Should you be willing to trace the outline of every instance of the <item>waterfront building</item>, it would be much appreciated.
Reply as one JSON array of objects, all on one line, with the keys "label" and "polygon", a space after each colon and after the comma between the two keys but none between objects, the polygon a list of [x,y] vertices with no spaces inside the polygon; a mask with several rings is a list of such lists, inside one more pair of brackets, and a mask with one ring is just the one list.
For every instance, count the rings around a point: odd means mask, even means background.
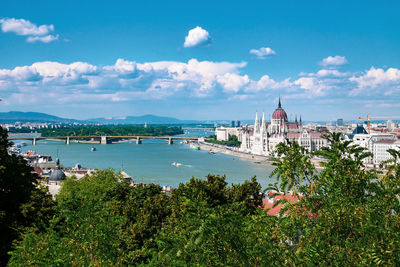
[{"label": "waterfront building", "polygon": [[366,149],[373,154],[372,157],[367,157],[362,161],[366,164],[380,164],[381,162],[390,158],[390,154],[386,150],[390,148],[396,148],[396,145],[398,145],[397,137],[392,134],[380,132],[368,133],[363,126],[357,125],[352,134],[345,135],[345,140],[351,140],[353,143]]},{"label": "waterfront building", "polygon": [[341,119],[337,119],[337,124],[335,125],[339,126],[343,126],[344,124],[343,119],[339,118]]},{"label": "waterfront building", "polygon": [[386,126],[387,126],[387,130],[389,131],[393,131],[396,127],[396,125],[393,121],[389,120],[388,119]]},{"label": "waterfront building", "polygon": [[392,157],[388,151],[390,149],[399,150],[400,148],[400,140],[378,140],[373,143],[373,147],[372,151],[374,156],[373,157],[373,163],[376,165],[388,160],[392,158]]},{"label": "waterfront building", "polygon": [[287,139],[291,141],[295,141],[310,151],[314,151],[326,145],[327,143],[325,139],[321,138],[324,132],[312,131],[313,130],[303,128],[302,118],[300,117],[299,122],[296,115],[294,122],[289,122],[286,111],[282,107],[281,101],[279,98],[278,106],[273,113],[271,117],[271,122],[267,124],[264,111],[260,122],[256,111],[255,121],[253,127],[246,128],[242,128],[239,134],[241,143],[240,150],[241,151],[257,155],[263,155],[268,156],[274,151],[279,143],[285,143]]},{"label": "waterfront building", "polygon": [[216,139],[222,141],[228,141],[230,137],[234,135],[238,137],[238,140],[240,140],[239,138],[240,134],[239,133],[240,128],[234,127],[219,127],[215,129],[215,131]]}]

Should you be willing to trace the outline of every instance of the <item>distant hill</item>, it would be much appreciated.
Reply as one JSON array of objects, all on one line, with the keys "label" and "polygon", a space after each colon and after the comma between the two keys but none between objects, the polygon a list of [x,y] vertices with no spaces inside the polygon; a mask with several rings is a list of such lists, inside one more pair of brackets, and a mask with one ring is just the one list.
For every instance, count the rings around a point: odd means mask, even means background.
[{"label": "distant hill", "polygon": [[143,123],[152,124],[182,124],[195,123],[199,123],[198,121],[184,120],[177,119],[172,117],[166,117],[158,116],[147,114],[148,115],[137,116],[115,117],[97,118],[88,120],[91,122],[106,124],[145,124]]},{"label": "distant hill", "polygon": [[0,112],[0,123],[5,123],[26,122],[41,122],[62,123],[68,123],[79,122],[78,120],[72,119],[68,119],[55,116],[43,113],[33,112],[32,112],[31,112],[9,111],[11,112]]},{"label": "distant hill", "polygon": [[185,120],[181,120],[171,117],[165,117],[147,114],[148,115],[138,116],[114,117],[97,118],[85,120],[80,120],[64,118],[44,113],[32,112],[27,112],[11,111],[9,112],[0,112],[0,123],[30,122],[34,122],[38,123],[42,122],[57,123],[88,123],[111,124],[142,124],[146,123],[151,124],[188,124],[199,123],[199,121]]}]

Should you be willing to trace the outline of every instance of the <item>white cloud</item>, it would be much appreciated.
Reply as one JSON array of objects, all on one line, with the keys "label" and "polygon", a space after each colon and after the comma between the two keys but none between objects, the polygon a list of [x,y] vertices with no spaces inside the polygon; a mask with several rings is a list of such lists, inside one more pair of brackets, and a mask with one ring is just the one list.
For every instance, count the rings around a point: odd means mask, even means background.
[{"label": "white cloud", "polygon": [[189,30],[188,34],[185,38],[184,47],[188,48],[189,47],[195,47],[209,44],[211,42],[211,38],[209,33],[204,29],[198,26],[193,29]]},{"label": "white cloud", "polygon": [[385,71],[384,69],[371,67],[365,74],[359,75],[353,75],[349,80],[357,84],[357,88],[356,88],[351,91],[351,95],[358,95],[363,92],[367,93],[369,95],[373,94],[377,91],[382,93],[382,90],[386,90],[386,94],[400,94],[400,70],[395,68],[390,68]]},{"label": "white cloud", "polygon": [[224,90],[228,92],[232,92],[236,93],[242,88],[250,82],[250,80],[248,76],[247,75],[241,76],[237,74],[233,73],[227,73],[225,74],[217,77],[217,81],[223,86]]},{"label": "white cloud", "polygon": [[275,80],[266,73],[258,79],[253,79],[243,72],[246,63],[200,61],[194,58],[186,62],[164,61],[139,63],[124,59],[118,59],[114,64],[103,66],[98,66],[83,62],[77,62],[66,64],[51,61],[39,62],[26,66],[20,66],[10,69],[0,69],[0,91],[3,97],[11,106],[21,100],[21,95],[25,95],[31,101],[43,99],[50,100],[55,103],[97,103],[162,99],[189,99],[204,98],[208,100],[240,100],[255,101],[268,98],[279,93],[289,98],[313,98],[324,99],[347,98],[355,95],[359,98],[368,98],[368,96],[400,96],[400,70],[392,67],[386,70],[372,68],[364,73],[344,73],[330,69],[322,69],[315,73],[303,73],[304,76],[292,77],[281,80]]},{"label": "white cloud", "polygon": [[[83,62],[77,62],[70,64],[64,64],[57,62],[38,62],[28,66],[17,67],[13,69],[0,69],[0,90],[14,88],[18,91],[28,90],[32,93],[36,91],[42,94],[51,94],[55,92],[60,95],[67,94],[78,95],[82,94],[105,95],[120,93],[112,96],[113,101],[123,101],[134,98],[158,99],[168,97],[206,97],[221,93],[231,93],[240,89],[250,80],[247,75],[239,76],[239,69],[247,66],[245,62],[238,63],[222,62],[200,61],[192,59],[187,62],[162,61],[156,62],[138,63],[122,59],[118,59],[115,64],[100,67]],[[63,96],[62,99],[67,100],[73,98]]]},{"label": "white cloud", "polygon": [[27,42],[38,42],[36,41],[47,43],[58,40],[59,36],[57,35],[53,35],[52,33],[54,30],[54,25],[42,25],[38,26],[34,24],[27,20],[22,19],[8,18],[0,19],[1,28],[3,32],[12,32],[18,35],[23,36],[27,36]]},{"label": "white cloud", "polygon": [[329,57],[325,58],[320,62],[318,63],[322,66],[327,67],[336,67],[344,65],[349,63],[348,62],[347,59],[343,56],[342,56],[337,55],[333,57],[331,56],[327,56]]},{"label": "white cloud", "polygon": [[338,70],[324,69],[320,69],[316,74],[316,76],[321,77],[344,77],[348,76],[348,73],[340,72]]},{"label": "white cloud", "polygon": [[48,35],[44,36],[29,36],[26,41],[31,43],[39,41],[39,42],[48,43],[53,41],[58,40],[59,36],[60,35]]},{"label": "white cloud", "polygon": [[262,91],[275,90],[279,89],[286,90],[284,91],[290,90],[293,85],[289,78],[285,79],[281,81],[276,81],[272,79],[269,75],[264,75],[257,81],[251,81],[249,84],[245,89],[246,92],[250,93],[258,93]]},{"label": "white cloud", "polygon": [[321,96],[325,94],[327,92],[324,92],[332,87],[328,85],[324,83],[324,82],[313,77],[302,77],[295,81],[294,80],[294,84],[300,86],[300,88],[307,90],[306,95],[309,97],[317,96]]},{"label": "white cloud", "polygon": [[256,55],[258,59],[265,59],[269,56],[271,55],[275,55],[276,53],[275,51],[268,47],[262,47],[258,49],[252,49],[249,51],[250,53]]}]

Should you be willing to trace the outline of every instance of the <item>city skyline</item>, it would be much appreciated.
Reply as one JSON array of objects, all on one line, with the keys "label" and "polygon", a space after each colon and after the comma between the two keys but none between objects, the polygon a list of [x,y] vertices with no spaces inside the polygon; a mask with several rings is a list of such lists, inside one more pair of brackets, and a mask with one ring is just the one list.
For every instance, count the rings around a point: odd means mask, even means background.
[{"label": "city skyline", "polygon": [[247,120],[252,118],[255,111],[270,113],[276,108],[279,95],[288,114],[299,114],[306,121],[351,120],[369,114],[379,116],[400,115],[400,36],[398,11],[399,3],[394,1],[348,2],[339,1],[327,6],[314,1],[303,3],[242,2],[216,3],[205,1],[198,5],[177,2],[125,3],[117,1],[112,4],[88,2],[82,3],[71,1],[67,4],[44,1],[37,3],[22,1],[26,4],[8,2],[0,11],[0,99],[0,113],[12,110],[42,112],[63,117],[82,119],[101,117],[152,114],[193,120],[230,119]]}]

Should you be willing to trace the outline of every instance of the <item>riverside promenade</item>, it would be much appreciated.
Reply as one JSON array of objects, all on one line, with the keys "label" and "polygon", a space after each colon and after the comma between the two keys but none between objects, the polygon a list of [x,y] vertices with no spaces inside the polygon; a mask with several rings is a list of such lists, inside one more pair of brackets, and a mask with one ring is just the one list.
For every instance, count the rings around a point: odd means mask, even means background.
[{"label": "riverside promenade", "polygon": [[235,148],[233,148],[221,145],[203,142],[198,143],[201,149],[216,153],[221,153],[233,156],[242,158],[244,159],[262,163],[268,163],[271,157],[258,155],[254,155],[247,153],[246,153],[239,151]]}]

